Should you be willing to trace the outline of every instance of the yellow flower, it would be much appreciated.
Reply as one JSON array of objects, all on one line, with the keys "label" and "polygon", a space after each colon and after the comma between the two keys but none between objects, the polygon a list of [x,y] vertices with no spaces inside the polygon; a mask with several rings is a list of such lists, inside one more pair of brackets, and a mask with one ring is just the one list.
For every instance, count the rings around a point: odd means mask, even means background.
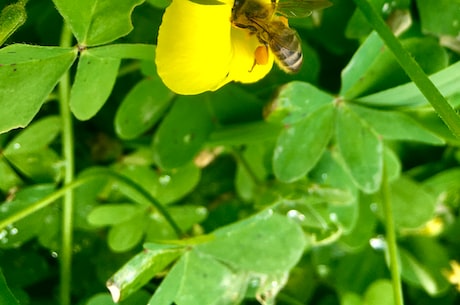
[{"label": "yellow flower", "polygon": [[[167,87],[179,94],[189,95],[201,93],[207,91],[214,91],[232,81],[247,83],[255,82],[261,79],[271,70],[273,63],[273,55],[270,51],[267,64],[254,66],[254,52],[261,44],[255,35],[250,35],[248,30],[237,28],[231,25],[231,14],[234,0],[223,0],[223,5],[201,5],[188,0],[173,0],[171,4],[165,11],[159,32],[155,59],[159,75]],[[263,0],[269,4],[271,0]]]},{"label": "yellow flower", "polygon": [[452,261],[450,262],[452,270],[450,271],[446,271],[445,274],[448,280],[451,284],[456,285],[458,291],[460,291],[460,265],[459,263],[455,261]]}]

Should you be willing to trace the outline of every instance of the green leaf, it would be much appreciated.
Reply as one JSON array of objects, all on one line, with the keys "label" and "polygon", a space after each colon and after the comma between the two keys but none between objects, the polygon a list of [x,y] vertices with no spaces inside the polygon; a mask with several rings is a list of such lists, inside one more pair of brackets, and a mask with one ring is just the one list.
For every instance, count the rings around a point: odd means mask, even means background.
[{"label": "green leaf", "polygon": [[[413,283],[417,286],[423,287],[427,293],[433,296],[438,296],[450,288],[450,284],[445,275],[445,271],[450,269],[449,258],[449,254],[445,246],[433,238],[421,236],[414,236],[407,239],[405,243],[405,248],[400,248],[401,252],[399,254],[406,254],[409,265],[404,266],[403,263],[404,259],[401,259],[402,264],[402,276],[404,276],[404,267],[412,268],[412,273],[415,277]],[[409,278],[405,278],[408,282],[412,282]]]},{"label": "green leaf", "polygon": [[[428,105],[427,101],[413,82],[376,93],[363,97],[358,98],[357,100],[362,103],[374,106],[389,107],[401,107],[408,106],[412,107],[419,106]],[[460,91],[458,85],[460,81],[460,62],[456,62],[448,67],[430,76],[430,79],[448,101],[454,106],[460,105]]]},{"label": "green leaf", "polygon": [[[13,248],[17,247],[23,243],[40,234],[41,231],[49,229],[46,225],[50,225],[46,221],[46,215],[50,212],[50,208],[45,208],[33,213],[14,223],[9,225],[4,229],[0,230],[1,239],[0,248]],[[2,203],[0,211],[0,219],[6,219],[12,215],[17,213],[25,209],[30,205],[50,194],[54,189],[54,185],[45,184],[41,185],[36,185],[25,188],[18,192],[13,200]]]},{"label": "green leaf", "polygon": [[41,106],[58,82],[65,71],[69,69],[77,55],[77,48],[71,48],[45,47],[16,44],[0,49],[0,110],[5,114],[0,121],[0,133],[8,131],[12,129],[27,126],[39,110]]},{"label": "green leaf", "polygon": [[150,305],[169,305],[173,303],[183,305],[210,304],[216,304],[225,305],[238,304],[244,296],[244,289],[246,285],[241,275],[234,274],[229,268],[208,256],[206,256],[195,251],[190,251],[185,253],[170,271],[167,276],[148,303]]},{"label": "green leaf", "polygon": [[123,266],[107,281],[106,285],[112,295],[114,302],[118,302],[124,300],[138,290],[154,277],[158,273],[162,271],[175,260],[184,252],[184,248],[176,246],[154,250],[144,250],[132,258]]},{"label": "green leaf", "polygon": [[265,211],[250,218],[219,229],[213,232],[215,239],[207,243],[197,245],[195,249],[201,252],[212,256],[230,266],[257,273],[272,274],[277,274],[288,272],[298,261],[304,250],[306,243],[303,233],[299,226],[287,218],[273,213],[269,211]]},{"label": "green leaf", "polygon": [[383,168],[383,145],[382,141],[376,133],[367,122],[362,119],[347,106],[343,104],[339,109],[339,113],[336,128],[337,143],[342,157],[348,170],[357,186],[365,193],[372,193],[379,189],[381,183]]},{"label": "green leaf", "polygon": [[383,279],[375,281],[369,286],[364,295],[363,305],[394,305],[393,286],[390,280]]},{"label": "green leaf", "polygon": [[305,82],[293,81],[282,87],[281,91],[270,107],[270,111],[268,114],[266,119],[270,122],[281,122],[287,125],[291,125],[303,120],[309,115],[321,107],[332,102],[333,98],[332,96],[319,90],[315,87]]},{"label": "green leaf", "polygon": [[145,220],[144,214],[138,214],[126,221],[115,225],[109,230],[108,237],[108,243],[111,249],[115,252],[122,252],[127,251],[131,249],[135,246],[140,243],[144,234]]},{"label": "green leaf", "polygon": [[104,204],[96,207],[89,213],[88,217],[88,221],[91,225],[98,226],[103,226],[119,224],[127,221],[132,218],[141,211],[142,211],[142,207],[131,204]]},{"label": "green leaf", "polygon": [[131,23],[130,16],[135,6],[140,4],[145,0],[115,0],[111,1],[97,0],[84,0],[80,1],[66,0],[53,0],[58,10],[72,30],[80,45],[89,46],[98,45],[108,43],[129,33],[133,28]]},{"label": "green leaf", "polygon": [[[444,0],[417,0],[417,7],[420,15],[421,25],[424,32],[432,33],[440,36],[444,35],[457,36],[460,34],[460,1]],[[438,13],[442,11],[442,15]]]},{"label": "green leaf", "polygon": [[40,150],[22,154],[18,154],[16,153],[12,154],[7,158],[10,163],[21,172],[28,177],[39,183],[50,182],[58,182],[62,178],[63,170],[61,165],[62,159],[58,156],[56,152],[49,148],[44,148]]},{"label": "green leaf", "polygon": [[153,79],[145,79],[140,82],[130,91],[121,104],[117,111],[115,119],[115,127],[118,135],[123,139],[131,139],[136,138],[156,124],[163,115],[169,105],[174,95],[162,82],[158,77]]},{"label": "green leaf", "polygon": [[291,182],[299,179],[305,176],[313,167],[317,163],[329,142],[332,135],[334,123],[335,107],[329,103],[306,116],[303,120],[298,121],[293,125],[285,127],[278,138],[275,148],[273,158],[273,166],[276,177],[283,182]]},{"label": "green leaf", "polygon": [[402,112],[378,110],[360,106],[353,105],[349,107],[362,118],[361,119],[366,120],[375,130],[378,133],[386,139],[395,140],[403,140],[416,141],[436,145],[441,145],[446,144],[444,140],[421,125],[409,116]]},{"label": "green leaf", "polygon": [[47,147],[57,136],[61,130],[61,122],[59,116],[49,116],[38,120],[19,133],[16,137],[11,140],[3,152],[6,157],[8,157],[17,154],[25,154],[41,150]]},{"label": "green leaf", "polygon": [[401,176],[400,178],[391,183],[391,197],[393,209],[393,215],[396,226],[400,229],[409,228],[416,228],[421,226],[433,217],[436,203],[435,198],[424,190],[420,185],[409,179]]},{"label": "green leaf", "polygon": [[23,25],[27,18],[27,14],[25,8],[25,3],[21,1],[17,3],[8,5],[3,8],[0,14],[0,46],[22,25]]},{"label": "green leaf", "polygon": [[211,132],[213,128],[212,120],[205,98],[206,94],[195,96],[179,96],[175,101],[174,105],[161,124],[153,139],[154,158],[161,167],[165,169],[169,169],[182,166],[191,161],[201,148]]},{"label": "green leaf", "polygon": [[4,193],[8,193],[12,188],[19,186],[23,183],[21,179],[18,175],[6,161],[2,158],[0,158],[0,177],[2,177],[2,179],[0,179],[0,190],[4,192]]},{"label": "green leaf", "polygon": [[264,121],[256,121],[258,122],[242,123],[221,127],[212,132],[207,143],[212,146],[227,145],[232,145],[236,146],[245,144],[258,143],[269,140],[274,140],[282,128],[280,125],[268,123]]},{"label": "green leaf", "polygon": [[94,55],[91,49],[81,52],[74,83],[71,90],[70,101],[70,106],[72,111],[77,118],[81,120],[86,120],[91,118],[97,113],[107,100],[112,90],[116,80],[118,70],[120,63],[120,59],[109,57],[99,57]]},{"label": "green leaf", "polygon": [[8,286],[6,282],[6,280],[0,268],[0,304],[16,305],[20,305],[19,301],[15,298]]},{"label": "green leaf", "polygon": [[384,43],[376,32],[372,32],[361,45],[355,53],[345,68],[343,69],[341,74],[342,84],[340,91],[340,95],[347,97],[349,96],[348,92],[360,79],[366,72],[373,63],[378,55],[382,50]]},{"label": "green leaf", "polygon": [[120,59],[135,59],[149,61],[153,61],[155,57],[155,51],[156,47],[155,45],[141,44],[112,44],[91,48],[90,50],[92,55],[99,57],[108,57]]},{"label": "green leaf", "polygon": [[[381,48],[373,51],[378,53],[372,57],[372,62],[363,72],[352,86],[345,92],[344,97],[347,99],[351,99],[371,93],[381,91],[411,81],[395,59],[392,53],[385,47],[382,52]],[[446,67],[448,63],[448,55],[444,48],[441,47],[437,41],[430,38],[412,38],[401,41],[404,47],[411,54],[421,67],[425,73],[429,75],[438,71]],[[363,61],[370,61],[368,59]]]}]

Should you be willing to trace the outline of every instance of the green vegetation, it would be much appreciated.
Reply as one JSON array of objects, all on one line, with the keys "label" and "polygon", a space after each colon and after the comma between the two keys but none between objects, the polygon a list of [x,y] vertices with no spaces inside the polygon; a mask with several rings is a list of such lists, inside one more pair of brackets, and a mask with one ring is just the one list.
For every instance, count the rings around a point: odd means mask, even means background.
[{"label": "green vegetation", "polygon": [[[334,5],[306,19],[290,19],[302,40],[304,66],[298,75],[287,75],[275,67],[262,81],[247,85],[231,83],[218,90],[192,96],[176,95],[164,86],[155,68],[155,42],[167,0],[46,0],[0,2],[0,304],[110,305],[115,301],[127,305],[289,304],[334,305],[452,305],[460,303],[460,273],[460,119],[455,110],[460,106],[460,4],[459,0],[333,0]],[[214,0],[198,0],[199,5],[220,5]]]}]

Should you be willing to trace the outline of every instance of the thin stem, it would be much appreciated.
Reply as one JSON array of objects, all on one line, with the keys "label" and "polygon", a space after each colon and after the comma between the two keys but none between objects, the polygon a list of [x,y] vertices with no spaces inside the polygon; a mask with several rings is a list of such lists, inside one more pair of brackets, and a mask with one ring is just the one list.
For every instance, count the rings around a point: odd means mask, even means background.
[{"label": "thin stem", "polygon": [[390,188],[387,175],[384,169],[383,179],[382,186],[381,194],[382,192],[383,210],[385,218],[386,236],[388,249],[390,269],[395,303],[397,305],[404,305],[401,281],[399,269],[397,249],[397,245],[394,220],[392,208],[392,204],[390,196]]},{"label": "thin stem", "polygon": [[242,154],[238,148],[234,147],[232,150],[232,153],[235,158],[241,165],[246,171],[255,185],[259,185],[259,187],[262,183],[250,166],[247,161]]},{"label": "thin stem", "polygon": [[412,56],[404,49],[402,45],[387,26],[373,6],[369,2],[369,0],[355,0],[355,2],[364,15],[383,40],[388,48],[393,54],[398,62],[418,88],[452,132],[457,138],[460,138],[460,118],[455,111],[449,104],[436,87],[427,76]]},{"label": "thin stem", "polygon": [[103,178],[112,178],[128,187],[153,205],[162,215],[174,230],[178,237],[183,237],[183,233],[166,209],[144,189],[131,180],[110,170],[102,169],[101,170],[92,172],[92,173],[79,178],[68,184],[55,192],[40,200],[35,202],[24,209],[0,221],[0,230],[4,229],[5,227],[26,217],[41,209],[46,207],[70,191],[75,189],[89,182],[94,179]]},{"label": "thin stem", "polygon": [[[71,305],[71,280],[73,231],[73,194],[72,189],[68,189],[65,193],[63,198],[62,215],[62,229],[61,242],[60,265],[60,288],[59,299],[61,305]],[[59,86],[59,99],[62,124],[62,152],[64,163],[64,185],[68,185],[72,183],[74,179],[74,138],[72,120],[72,115],[69,108],[70,82],[69,70],[62,77]],[[60,47],[70,47],[72,42],[72,34],[68,26],[64,23],[61,35]]]}]

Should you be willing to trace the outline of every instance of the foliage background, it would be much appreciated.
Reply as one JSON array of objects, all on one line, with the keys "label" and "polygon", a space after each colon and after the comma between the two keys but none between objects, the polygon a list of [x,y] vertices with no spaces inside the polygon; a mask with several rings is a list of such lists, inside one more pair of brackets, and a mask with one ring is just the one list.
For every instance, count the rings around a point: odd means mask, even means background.
[{"label": "foliage background", "polygon": [[[451,260],[460,260],[459,217],[460,181],[458,139],[453,136],[412,83],[408,78],[351,0],[334,0],[334,6],[308,19],[291,21],[302,37],[305,61],[301,73],[287,76],[276,68],[263,80],[252,85],[230,84],[216,92],[193,96],[177,96],[162,85],[153,63],[157,33],[166,1],[33,0],[26,2],[1,1],[0,33],[4,48],[0,49],[0,195],[0,294],[5,304],[113,304],[105,284],[121,294],[124,304],[254,304],[258,302],[286,304],[394,304],[393,288],[398,286],[398,278],[391,277],[388,262],[394,221],[405,304],[458,304],[458,293],[448,280]],[[460,2],[448,0],[390,1],[371,1],[427,74],[438,73],[432,80],[453,107],[458,106],[460,94],[459,66]],[[388,214],[389,201],[394,211]]]}]

